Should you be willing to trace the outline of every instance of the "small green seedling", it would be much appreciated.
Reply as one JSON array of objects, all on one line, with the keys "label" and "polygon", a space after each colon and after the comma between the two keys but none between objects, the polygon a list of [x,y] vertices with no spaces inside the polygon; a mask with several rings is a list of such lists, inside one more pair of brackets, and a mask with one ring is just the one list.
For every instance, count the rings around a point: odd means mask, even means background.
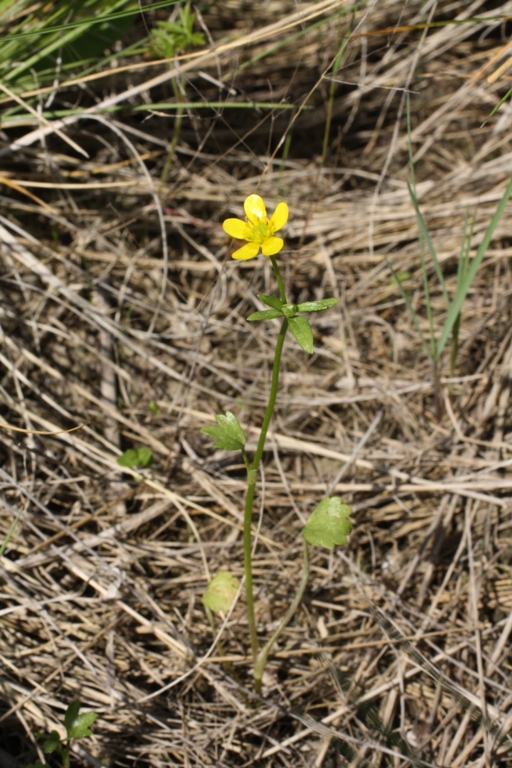
[{"label": "small green seedling", "polygon": [[173,58],[177,53],[186,52],[195,47],[202,46],[205,42],[203,33],[199,32],[194,32],[194,27],[196,19],[194,11],[190,7],[188,1],[184,6],[180,7],[178,20],[174,22],[163,20],[158,21],[151,35],[150,46],[154,53],[165,58]]},{"label": "small green seedling", "polygon": [[[49,734],[36,734],[37,738],[45,739],[42,746],[45,754],[56,754],[60,756],[63,768],[70,768],[70,757],[71,741],[85,738],[92,735],[90,728],[98,717],[98,713],[92,712],[86,712],[79,714],[81,703],[79,700],[74,700],[68,707],[64,715],[64,724],[66,731],[66,736],[62,741],[56,729]],[[25,767],[27,768],[50,768],[47,764],[37,760],[36,762]]]},{"label": "small green seedling", "polygon": [[[160,20],[152,32],[149,44],[149,52],[168,59],[173,59],[176,55],[188,53],[195,48],[202,46],[205,42],[203,33],[194,31],[196,20],[196,15],[189,2],[180,7],[177,21]],[[177,106],[173,134],[168,154],[161,175],[162,184],[166,183],[169,175],[180,133],[184,110],[186,78],[182,75],[178,77],[172,77],[171,82]]]},{"label": "small green seedling", "polygon": [[[267,217],[265,206],[261,196],[253,194],[246,199],[244,204],[247,220],[229,219],[223,223],[224,230],[231,236],[248,242],[231,255],[237,260],[245,260],[256,257],[260,251],[271,260],[279,291],[279,297],[265,294],[258,295],[263,304],[270,308],[253,313],[247,318],[249,322],[281,319],[281,327],[276,344],[269,397],[255,453],[251,461],[247,456],[245,434],[236,416],[231,412],[215,415],[216,424],[204,427],[202,431],[213,439],[215,447],[227,450],[240,450],[247,471],[247,488],[245,505],[243,542],[246,603],[254,670],[254,686],[257,693],[261,692],[263,673],[268,656],[273,646],[299,606],[309,578],[309,556],[308,543],[329,548],[346,543],[352,526],[349,517],[352,510],[339,497],[325,498],[312,513],[303,531],[304,566],[300,583],[291,604],[273,634],[260,649],[255,616],[252,574],[253,543],[252,536],[252,518],[257,479],[266,439],[277,396],[280,365],[284,342],[288,329],[302,350],[309,354],[313,354],[313,333],[308,320],[299,313],[305,314],[324,311],[337,304],[338,299],[332,298],[295,304],[287,301],[284,285],[275,256],[283,247],[284,241],[274,234],[286,224],[288,217],[288,205],[280,202],[271,218]],[[212,579],[202,598],[211,624],[215,628],[211,612],[226,611],[231,609],[239,589],[238,579],[224,570]]]},{"label": "small green seedling", "polygon": [[142,447],[137,449],[128,449],[116,459],[117,463],[121,466],[132,468],[146,468],[152,465],[153,461],[153,453],[148,447]]}]

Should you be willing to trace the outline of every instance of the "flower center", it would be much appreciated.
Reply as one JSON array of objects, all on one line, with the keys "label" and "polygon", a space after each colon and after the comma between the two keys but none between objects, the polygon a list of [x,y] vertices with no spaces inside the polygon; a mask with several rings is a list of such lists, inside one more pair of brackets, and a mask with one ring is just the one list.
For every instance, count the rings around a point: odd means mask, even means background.
[{"label": "flower center", "polygon": [[257,224],[252,226],[252,240],[260,244],[273,235],[273,229],[268,218],[265,218]]}]

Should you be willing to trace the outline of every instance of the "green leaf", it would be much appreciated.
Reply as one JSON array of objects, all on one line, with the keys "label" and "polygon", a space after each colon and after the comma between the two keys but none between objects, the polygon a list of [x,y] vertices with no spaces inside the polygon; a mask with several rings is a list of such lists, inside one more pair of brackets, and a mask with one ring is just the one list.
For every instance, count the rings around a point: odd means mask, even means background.
[{"label": "green leaf", "polygon": [[58,749],[59,749],[61,744],[60,737],[57,731],[53,730],[45,740],[43,744],[43,749],[47,754],[51,754]]},{"label": "green leaf", "polygon": [[408,182],[407,185],[410,198],[415,210],[420,235],[428,249],[443,293],[447,310],[450,310],[450,300],[441,266],[425,222],[419,207],[418,199],[412,186]]},{"label": "green leaf", "polygon": [[144,447],[137,449],[129,449],[119,456],[116,460],[119,465],[131,468],[138,467],[145,468],[150,466],[153,462],[153,454],[150,448]]},{"label": "green leaf", "polygon": [[244,432],[237,418],[233,413],[229,411],[225,414],[214,415],[218,425],[208,425],[200,430],[214,440],[214,447],[221,448],[228,450],[241,450],[245,447],[246,437]]},{"label": "green leaf", "polygon": [[150,44],[150,48],[158,55],[170,58],[174,56],[176,52],[186,52],[196,46],[200,46],[204,44],[204,35],[200,32],[194,32],[195,14],[190,8],[189,2],[184,7],[179,8],[179,22],[173,22],[162,20],[157,22],[157,26],[153,31]]},{"label": "green leaf", "polygon": [[353,526],[349,517],[352,512],[352,508],[342,502],[339,496],[324,498],[318,505],[310,516],[303,530],[303,535],[308,543],[331,549],[336,545],[345,545],[348,537]]},{"label": "green leaf", "polygon": [[275,309],[280,309],[283,304],[280,298],[271,295],[259,294],[258,297],[262,303]]},{"label": "green leaf", "polygon": [[311,355],[313,351],[313,336],[311,328],[307,319],[300,316],[289,318],[290,331],[302,349]]},{"label": "green leaf", "polygon": [[464,278],[457,286],[457,291],[452,303],[444,324],[442,332],[437,345],[437,354],[440,355],[456,322],[461,310],[462,306],[492,238],[494,232],[505,209],[507,203],[512,193],[512,178],[508,184],[475,255],[465,271]]},{"label": "green leaf", "polygon": [[283,312],[279,309],[270,309],[256,312],[251,314],[247,319],[250,322],[262,320],[266,320],[275,319],[283,316]]},{"label": "green leaf", "polygon": [[331,307],[336,305],[340,300],[336,298],[327,298],[322,300],[306,302],[302,303],[297,306],[297,310],[300,312],[305,312],[307,313],[323,311]]},{"label": "green leaf", "polygon": [[134,449],[127,449],[124,453],[117,457],[116,461],[119,465],[131,468],[137,465],[138,451]]},{"label": "green leaf", "polygon": [[423,346],[426,355],[430,358],[430,349],[427,341],[422,331],[418,316],[414,309],[409,293],[405,289],[397,274],[391,264],[388,264],[393,276],[393,278],[406,305],[413,323],[417,331]]},{"label": "green leaf", "polygon": [[221,571],[214,576],[203,595],[202,602],[206,607],[215,612],[230,610],[232,606],[240,586],[240,581],[236,576],[227,571]]},{"label": "green leaf", "polygon": [[77,739],[93,735],[89,727],[95,722],[98,716],[98,713],[90,711],[91,712],[85,712],[77,716],[71,728],[68,732],[69,737]]},{"label": "green leaf", "polygon": [[64,724],[69,738],[70,736],[70,732],[77,717],[78,717],[81,704],[80,700],[73,700],[69,705],[65,713],[64,718]]},{"label": "green leaf", "polygon": [[149,467],[153,462],[153,454],[151,450],[147,447],[142,447],[137,450],[138,455],[138,459],[137,466],[144,468]]},{"label": "green leaf", "polygon": [[161,410],[156,400],[152,399],[149,403],[149,409],[154,416],[159,415],[161,414]]}]

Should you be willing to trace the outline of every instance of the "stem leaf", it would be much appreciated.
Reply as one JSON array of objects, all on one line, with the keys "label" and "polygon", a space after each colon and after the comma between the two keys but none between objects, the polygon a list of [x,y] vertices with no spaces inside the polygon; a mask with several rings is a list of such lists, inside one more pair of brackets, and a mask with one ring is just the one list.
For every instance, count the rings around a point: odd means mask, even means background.
[{"label": "stem leaf", "polygon": [[333,297],[331,298],[327,298],[322,300],[305,302],[297,305],[297,311],[307,313],[323,311],[331,307],[336,305],[339,301],[339,299]]},{"label": "stem leaf", "polygon": [[264,310],[253,313],[246,319],[251,322],[255,321],[275,319],[283,316],[283,312],[279,309],[272,309],[268,310]]},{"label": "stem leaf", "polygon": [[301,348],[309,354],[313,354],[313,336],[311,328],[307,319],[300,316],[296,316],[288,319],[290,330],[291,332]]},{"label": "stem leaf", "polygon": [[280,298],[271,295],[259,294],[258,297],[262,303],[274,309],[280,309],[283,303]]}]

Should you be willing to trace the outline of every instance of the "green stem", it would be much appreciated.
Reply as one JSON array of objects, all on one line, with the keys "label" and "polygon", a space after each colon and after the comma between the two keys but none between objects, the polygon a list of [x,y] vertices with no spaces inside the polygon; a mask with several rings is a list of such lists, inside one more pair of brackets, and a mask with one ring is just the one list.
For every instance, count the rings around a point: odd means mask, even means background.
[{"label": "green stem", "polygon": [[[211,627],[214,640],[217,635],[217,629],[215,624],[215,620],[211,609],[206,606],[205,607],[206,614]],[[239,683],[240,681],[230,661],[225,660],[223,663],[224,668],[229,675]],[[217,637],[217,648],[221,656],[227,656],[221,639]]]},{"label": "green stem", "polygon": [[65,747],[64,748],[61,753],[62,761],[63,768],[70,768],[70,741],[68,740]]},{"label": "green stem", "polygon": [[[167,183],[175,153],[176,147],[179,139],[184,111],[184,107],[182,106],[183,98],[182,92],[174,79],[171,80],[171,81],[177,103],[179,104],[176,115],[176,120],[174,126],[171,144],[161,175],[160,181],[163,186]],[[185,83],[183,76],[180,81],[182,88]]]},{"label": "green stem", "polygon": [[285,615],[274,633],[259,653],[254,667],[255,689],[257,694],[261,693],[262,678],[266,662],[269,654],[273,646],[293,616],[301,601],[309,578],[310,569],[308,543],[304,537],[304,568],[302,578],[297,592]]},{"label": "green stem", "polygon": [[256,627],[256,622],[254,608],[253,586],[252,571],[252,539],[251,534],[252,512],[255,490],[255,480],[251,482],[253,474],[251,470],[247,473],[248,487],[245,506],[244,521],[243,543],[244,553],[244,564],[246,595],[246,601],[253,662],[255,664],[258,653],[258,641]]},{"label": "green stem", "polygon": [[[253,660],[255,665],[258,657],[258,643],[254,605],[252,569],[252,522],[253,508],[258,472],[277,395],[279,378],[279,372],[284,341],[288,327],[288,320],[284,317],[276,345],[273,365],[270,394],[254,458],[247,471],[247,480],[248,486],[245,505],[243,541],[244,553],[244,564],[247,610]],[[286,296],[283,283],[275,257],[270,257],[277,280],[282,301],[286,304]],[[244,460],[247,466],[246,456]]]},{"label": "green stem", "polygon": [[285,291],[283,282],[277,262],[274,256],[270,257],[278,285],[281,300],[283,303],[287,303]]}]

